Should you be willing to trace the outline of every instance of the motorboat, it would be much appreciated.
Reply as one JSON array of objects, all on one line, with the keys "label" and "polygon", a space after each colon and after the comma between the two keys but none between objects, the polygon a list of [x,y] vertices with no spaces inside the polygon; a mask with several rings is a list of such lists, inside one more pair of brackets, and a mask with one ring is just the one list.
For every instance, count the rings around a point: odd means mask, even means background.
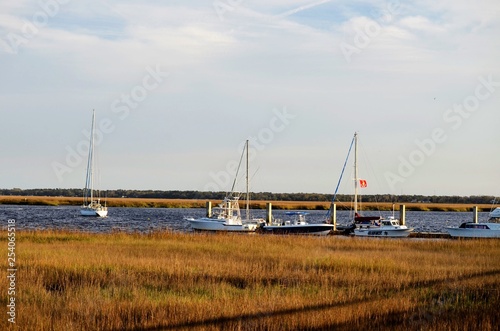
[{"label": "motorboat", "polygon": [[306,218],[307,212],[298,211],[288,212],[284,214],[292,218],[288,220],[277,219],[273,219],[269,224],[265,224],[260,227],[263,233],[282,234],[295,234],[318,235],[327,235],[333,230],[334,226],[333,224],[319,223],[307,223]]},{"label": "motorboat", "polygon": [[464,222],[457,228],[448,227],[446,229],[450,235],[450,236],[454,237],[473,238],[500,238],[500,223],[484,223]]},{"label": "motorboat", "polygon": [[413,230],[413,228],[409,228],[405,225],[400,225],[400,222],[392,216],[384,219],[370,221],[370,223],[358,223],[354,231],[355,236],[370,237],[408,237]]},{"label": "motorboat", "polygon": [[211,211],[206,217],[196,219],[192,218],[188,219],[193,230],[200,231],[221,231],[244,232],[255,232],[258,225],[254,222],[244,222],[241,217],[239,205],[239,197],[235,196],[227,196],[218,207],[214,208],[213,214]]},{"label": "motorboat", "polygon": [[498,207],[489,213],[489,219],[485,222],[464,222],[458,227],[447,227],[446,229],[451,237],[476,238],[500,238],[500,207]]},{"label": "motorboat", "polygon": [[230,193],[227,193],[223,201],[212,212],[211,207],[207,209],[207,215],[208,216],[196,219],[192,218],[187,219],[190,223],[192,229],[196,231],[219,231],[242,232],[255,232],[258,226],[258,221],[250,219],[249,204],[249,192],[248,169],[248,152],[249,148],[248,145],[249,141],[247,140],[240,159],[240,165],[246,151],[246,219],[242,218],[239,205],[239,197],[238,193],[234,191],[235,186],[238,175],[239,167],[236,173]]}]

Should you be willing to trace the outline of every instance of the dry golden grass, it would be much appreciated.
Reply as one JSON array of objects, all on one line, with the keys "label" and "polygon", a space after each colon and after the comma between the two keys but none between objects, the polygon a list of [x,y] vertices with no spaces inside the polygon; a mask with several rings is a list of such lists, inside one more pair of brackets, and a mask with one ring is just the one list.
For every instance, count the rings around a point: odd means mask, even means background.
[{"label": "dry golden grass", "polygon": [[[132,198],[105,198],[106,204],[110,207],[137,207],[160,208],[204,208],[207,200],[189,199],[154,199]],[[79,197],[49,197],[27,196],[0,196],[0,204],[50,205],[54,206],[67,205],[80,205],[83,199]],[[455,204],[433,203],[405,203],[406,210],[427,211],[456,211],[458,212],[471,211],[473,206],[478,206],[479,211],[488,211],[492,208],[490,204]],[[275,209],[298,210],[327,210],[330,206],[330,202],[310,201],[270,201]],[[385,211],[392,210],[394,204],[390,203],[363,203],[363,209],[368,210],[380,210]],[[265,209],[267,201],[258,201],[254,200],[250,202],[251,209]],[[351,203],[346,202],[337,203],[337,210],[343,210],[352,209]],[[215,205],[221,202],[220,200],[212,200],[213,204]],[[399,210],[400,202],[394,205],[396,210]]]},{"label": "dry golden grass", "polygon": [[[92,234],[54,231],[30,232],[20,231],[16,238],[17,266],[17,323],[10,329],[29,330],[151,330],[175,329],[192,330],[319,330],[324,329],[347,330],[387,329],[398,330],[497,330],[500,320],[497,309],[500,303],[500,240],[417,240],[365,239],[336,236],[323,237],[220,234],[199,234],[160,232],[146,235],[117,233],[107,234]],[[6,233],[2,232],[0,245],[7,249]],[[7,277],[0,277],[0,288],[7,289]],[[0,322],[0,329],[7,329],[9,325],[5,316]],[[6,309],[6,295],[1,297],[1,305]]]}]

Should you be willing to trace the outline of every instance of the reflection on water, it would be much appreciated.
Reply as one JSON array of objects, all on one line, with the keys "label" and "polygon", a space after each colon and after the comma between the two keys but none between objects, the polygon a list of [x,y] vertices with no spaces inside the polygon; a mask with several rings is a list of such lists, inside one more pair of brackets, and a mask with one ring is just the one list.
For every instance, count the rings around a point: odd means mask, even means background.
[{"label": "reflection on water", "polygon": [[[184,232],[191,231],[189,222],[184,219],[190,217],[197,218],[205,215],[205,210],[201,208],[192,209],[170,208],[109,208],[109,216],[105,218],[82,217],[79,213],[80,207],[76,206],[64,206],[60,207],[44,206],[21,206],[1,205],[0,210],[0,220],[2,224],[2,229],[6,228],[8,219],[16,219],[16,229],[62,229],[77,230],[89,232],[108,232],[115,231],[138,232],[145,232],[161,230],[168,230]],[[406,211],[406,222],[409,227],[413,227],[418,232],[445,232],[445,226],[457,227],[464,221],[472,221],[472,212],[436,212]],[[324,221],[326,217],[326,211],[308,211],[307,220],[312,223],[319,223]],[[337,224],[347,224],[350,218],[350,211],[337,211]],[[252,217],[265,218],[265,210],[251,210]],[[287,219],[284,210],[273,210],[273,217]],[[479,221],[485,221],[489,217],[487,212],[479,213]],[[365,215],[379,215],[379,212],[366,212]],[[390,216],[391,212],[382,212],[380,216]],[[398,212],[394,216],[399,217]]]}]

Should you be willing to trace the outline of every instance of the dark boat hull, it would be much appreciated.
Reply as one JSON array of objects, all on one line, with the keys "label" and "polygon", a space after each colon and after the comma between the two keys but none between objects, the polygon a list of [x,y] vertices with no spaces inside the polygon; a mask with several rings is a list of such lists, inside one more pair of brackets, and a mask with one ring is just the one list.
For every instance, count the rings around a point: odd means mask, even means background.
[{"label": "dark boat hull", "polygon": [[266,233],[277,234],[297,234],[320,235],[328,235],[333,229],[333,224],[307,224],[305,225],[275,225],[277,226],[268,225],[262,226],[262,232]]}]

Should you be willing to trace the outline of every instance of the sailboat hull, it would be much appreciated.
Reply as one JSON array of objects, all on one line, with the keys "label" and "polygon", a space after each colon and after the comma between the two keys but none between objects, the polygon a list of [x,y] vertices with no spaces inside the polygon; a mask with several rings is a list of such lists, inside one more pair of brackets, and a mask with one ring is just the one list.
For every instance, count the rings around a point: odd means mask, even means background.
[{"label": "sailboat hull", "polygon": [[97,209],[85,207],[80,210],[80,212],[81,216],[100,217],[107,217],[108,212],[107,208],[104,207],[104,208]]}]

